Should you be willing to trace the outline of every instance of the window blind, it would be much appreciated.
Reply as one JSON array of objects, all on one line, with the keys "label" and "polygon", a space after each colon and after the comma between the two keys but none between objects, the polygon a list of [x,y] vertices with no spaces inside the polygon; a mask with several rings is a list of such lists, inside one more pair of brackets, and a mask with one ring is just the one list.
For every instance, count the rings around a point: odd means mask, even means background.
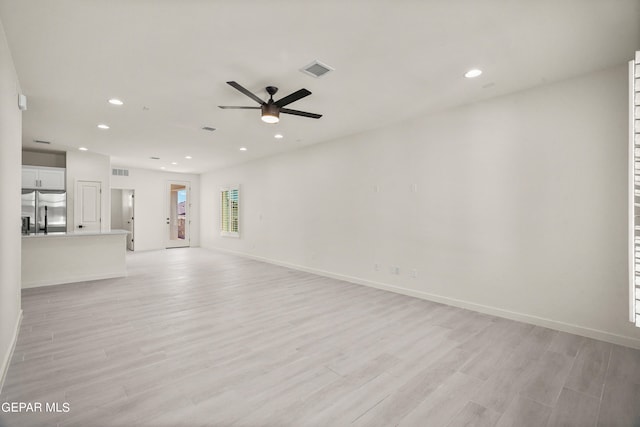
[{"label": "window blind", "polygon": [[630,85],[629,108],[629,186],[630,190],[629,199],[629,269],[630,273],[629,288],[629,301],[630,321],[640,328],[640,50],[635,55],[635,59],[629,62],[629,81]]}]

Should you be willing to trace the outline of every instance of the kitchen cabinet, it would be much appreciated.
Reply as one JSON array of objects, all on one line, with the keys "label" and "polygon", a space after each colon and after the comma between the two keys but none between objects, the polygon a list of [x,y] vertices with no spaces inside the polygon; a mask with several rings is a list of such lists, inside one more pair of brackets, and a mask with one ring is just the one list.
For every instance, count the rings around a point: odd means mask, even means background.
[{"label": "kitchen cabinet", "polygon": [[50,190],[65,190],[66,186],[65,172],[65,168],[46,167],[24,166],[22,168],[22,188]]}]

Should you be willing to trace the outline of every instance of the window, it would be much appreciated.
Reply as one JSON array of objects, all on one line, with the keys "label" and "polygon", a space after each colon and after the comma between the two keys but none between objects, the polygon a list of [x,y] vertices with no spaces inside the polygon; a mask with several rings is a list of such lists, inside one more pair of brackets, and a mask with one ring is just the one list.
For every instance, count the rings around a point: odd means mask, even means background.
[{"label": "window", "polygon": [[221,236],[235,237],[239,237],[239,186],[236,185],[221,189],[220,194],[220,224]]}]

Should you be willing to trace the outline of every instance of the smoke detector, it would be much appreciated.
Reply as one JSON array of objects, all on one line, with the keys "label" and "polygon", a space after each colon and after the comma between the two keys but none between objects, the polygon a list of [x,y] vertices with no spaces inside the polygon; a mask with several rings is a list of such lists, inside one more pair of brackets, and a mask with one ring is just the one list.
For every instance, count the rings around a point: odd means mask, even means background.
[{"label": "smoke detector", "polygon": [[301,69],[300,71],[313,77],[318,78],[323,76],[331,71],[334,71],[335,69],[317,60],[315,60]]}]

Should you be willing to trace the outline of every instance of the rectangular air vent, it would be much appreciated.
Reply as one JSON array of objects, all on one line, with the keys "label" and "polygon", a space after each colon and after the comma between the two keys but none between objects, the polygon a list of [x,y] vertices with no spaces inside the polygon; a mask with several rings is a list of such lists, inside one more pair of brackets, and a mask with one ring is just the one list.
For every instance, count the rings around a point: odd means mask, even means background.
[{"label": "rectangular air vent", "polygon": [[113,170],[112,168],[112,175],[115,176],[129,176],[129,171],[126,169],[118,169],[114,168]]},{"label": "rectangular air vent", "polygon": [[305,73],[312,76],[318,78],[326,74],[331,71],[334,71],[335,69],[317,60],[316,60],[299,70]]},{"label": "rectangular air vent", "polygon": [[202,127],[202,129],[207,131],[211,131],[211,132],[216,130],[215,128],[207,126],[203,126],[205,127]]}]

